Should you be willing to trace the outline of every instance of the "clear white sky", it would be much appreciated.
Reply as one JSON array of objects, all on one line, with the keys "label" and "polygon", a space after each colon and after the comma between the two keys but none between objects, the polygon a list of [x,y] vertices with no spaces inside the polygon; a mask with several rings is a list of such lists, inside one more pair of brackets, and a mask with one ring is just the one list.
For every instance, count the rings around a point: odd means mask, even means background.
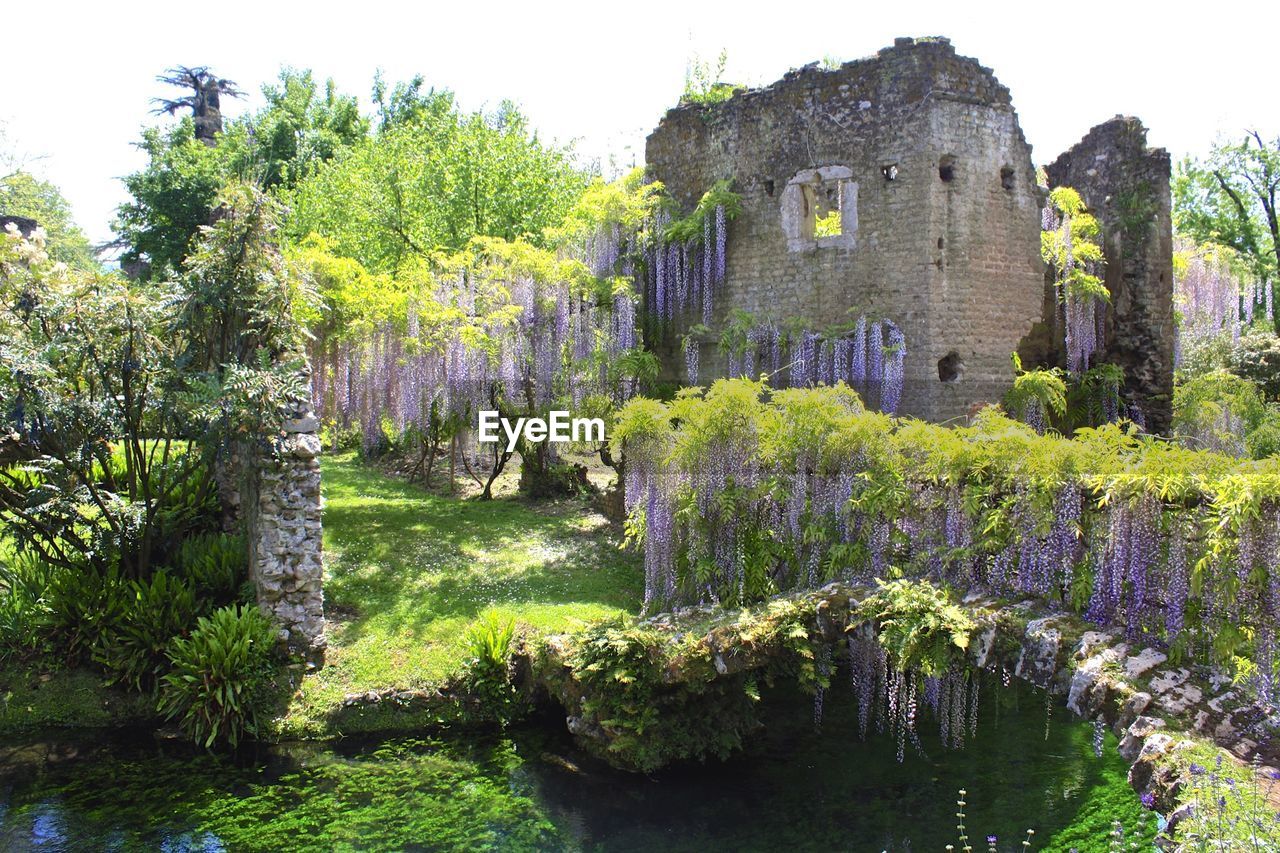
[{"label": "clear white sky", "polygon": [[639,4],[454,2],[448,4],[363,2],[88,3],[15,1],[0,14],[0,116],[12,147],[42,158],[29,167],[60,185],[92,240],[105,240],[114,208],[125,196],[118,178],[143,164],[134,144],[141,124],[163,121],[149,115],[151,97],[173,93],[155,82],[155,75],[173,64],[207,65],[253,96],[223,105],[231,116],[261,104],[259,88],[285,65],[310,69],[367,103],[375,69],[382,68],[389,82],[423,73],[429,85],[452,88],[466,108],[493,107],[504,97],[516,100],[544,136],[576,142],[583,156],[629,165],[643,159],[643,137],[680,95],[688,58],[728,52],[728,78],[757,85],[773,81],[788,69],[828,56],[846,60],[868,55],[903,35],[946,35],[960,53],[980,59],[1009,87],[1037,163],[1051,160],[1093,125],[1118,113],[1139,115],[1151,130],[1150,139],[1178,156],[1205,151],[1220,134],[1236,135],[1248,125],[1273,134],[1280,130],[1275,39],[1280,3],[1138,3],[1127,0],[1032,3],[833,2],[713,3],[651,1]]}]

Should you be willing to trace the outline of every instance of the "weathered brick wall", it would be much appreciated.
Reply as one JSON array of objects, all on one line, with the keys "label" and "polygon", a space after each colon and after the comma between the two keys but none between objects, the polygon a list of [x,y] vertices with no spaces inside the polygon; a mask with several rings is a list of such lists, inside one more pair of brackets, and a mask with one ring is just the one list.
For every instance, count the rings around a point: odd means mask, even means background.
[{"label": "weathered brick wall", "polygon": [[[1125,397],[1141,407],[1151,432],[1167,433],[1171,416],[1174,338],[1170,158],[1165,150],[1146,147],[1146,129],[1137,118],[1118,116],[1091,129],[1083,140],[1045,168],[1052,186],[1075,187],[1100,225],[1106,265],[1105,280],[1112,302],[1106,322],[1104,360],[1125,369]],[[1061,325],[1053,322],[1053,341],[1061,341]]]},{"label": "weathered brick wall", "polygon": [[[796,319],[817,330],[853,320],[860,314],[890,319],[905,331],[907,347],[902,411],[939,421],[964,415],[974,403],[997,401],[1011,382],[1009,356],[1042,313],[1043,269],[1039,254],[1040,191],[1007,89],[976,61],[958,56],[946,39],[899,39],[891,49],[830,71],[808,66],[765,88],[742,93],[715,107],[692,105],[671,109],[648,140],[646,159],[651,172],[687,210],[714,181],[730,177],[742,197],[743,213],[729,228],[726,284],[717,298],[712,328],[718,332],[734,308],[746,310],[762,321]],[[851,240],[817,242],[799,251],[789,247],[782,217],[787,184],[797,173],[826,166],[848,166],[857,193],[856,230]],[[713,342],[707,341],[701,350],[702,379],[724,371]],[[937,362],[954,351],[963,367],[958,382],[941,382]],[[954,163],[950,181],[941,179],[939,165],[947,157]],[[681,359],[663,358],[672,369]],[[893,181],[884,171],[896,167]]]}]

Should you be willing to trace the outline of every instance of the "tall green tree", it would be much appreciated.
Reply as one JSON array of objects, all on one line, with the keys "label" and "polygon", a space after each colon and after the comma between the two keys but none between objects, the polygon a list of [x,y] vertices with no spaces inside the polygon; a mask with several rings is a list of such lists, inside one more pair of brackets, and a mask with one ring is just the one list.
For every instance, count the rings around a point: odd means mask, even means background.
[{"label": "tall green tree", "polygon": [[122,267],[139,269],[142,279],[179,270],[201,227],[209,224],[214,199],[232,171],[226,146],[211,147],[197,139],[193,119],[185,118],[171,129],[146,128],[139,146],[148,156],[148,165],[123,179],[132,200],[120,206],[114,228],[125,250],[121,256]]},{"label": "tall green tree", "polygon": [[[191,74],[191,95],[175,100],[160,100],[162,113],[188,108],[194,112],[170,129],[145,128],[140,146],[148,155],[148,166],[124,179],[133,200],[119,207],[116,229],[123,247],[122,264],[139,270],[143,278],[179,270],[201,227],[209,224],[218,190],[230,181],[247,180],[268,189],[288,187],[346,146],[365,138],[369,129],[354,97],[339,94],[332,80],[327,82],[322,96],[310,71],[283,70],[275,83],[262,87],[266,105],[254,114],[228,122],[208,105],[207,86],[217,82],[224,95],[229,81],[215,79],[204,69],[177,69]],[[172,75],[161,81],[179,83],[185,78]]]},{"label": "tall green tree", "polygon": [[327,80],[322,94],[310,71],[285,68],[280,73],[276,83],[264,85],[262,91],[268,104],[249,120],[252,142],[249,153],[258,183],[269,189],[280,185],[291,186],[321,163],[330,159],[340,150],[365,138],[369,129],[369,121],[361,114],[356,97],[339,93],[333,80]]},{"label": "tall green tree", "polygon": [[567,149],[543,144],[514,105],[504,102],[495,113],[464,113],[455,107],[450,92],[422,92],[416,80],[387,94],[385,87],[374,92],[382,97],[380,131],[363,143],[346,150],[301,182],[288,199],[294,215],[288,225],[296,239],[315,232],[331,240],[337,254],[358,259],[372,272],[392,272],[439,251],[460,251],[477,235],[545,244],[544,231],[559,224],[588,183]]}]

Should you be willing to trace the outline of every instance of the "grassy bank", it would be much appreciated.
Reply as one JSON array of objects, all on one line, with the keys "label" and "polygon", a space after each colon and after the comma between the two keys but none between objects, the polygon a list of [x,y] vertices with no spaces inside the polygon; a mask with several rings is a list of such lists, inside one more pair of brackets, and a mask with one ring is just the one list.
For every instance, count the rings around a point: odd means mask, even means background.
[{"label": "grassy bank", "polygon": [[596,619],[637,610],[642,596],[641,573],[636,556],[619,550],[620,531],[578,499],[530,503],[513,496],[489,502],[438,495],[365,466],[352,453],[324,458],[326,579],[325,594],[330,636],[326,667],[305,677],[270,727],[279,736],[331,735],[357,728],[393,727],[415,722],[392,712],[385,720],[367,715],[357,722],[337,719],[344,696],[373,690],[432,688],[459,672],[467,656],[464,639],[467,627],[486,609],[493,608],[536,630],[558,631]]}]

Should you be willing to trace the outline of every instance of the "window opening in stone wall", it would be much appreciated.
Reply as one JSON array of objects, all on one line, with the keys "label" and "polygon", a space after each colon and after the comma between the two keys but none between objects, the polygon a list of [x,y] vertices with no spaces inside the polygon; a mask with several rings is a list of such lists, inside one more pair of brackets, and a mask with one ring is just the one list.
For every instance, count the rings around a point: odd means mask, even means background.
[{"label": "window opening in stone wall", "polygon": [[962,378],[964,366],[959,354],[953,349],[937,362],[939,380],[945,383],[956,383]]},{"label": "window opening in stone wall", "polygon": [[819,238],[840,236],[843,232],[842,223],[843,193],[844,181],[827,181],[808,187],[809,191],[806,195],[806,200],[810,205],[807,213],[813,217],[813,237]]},{"label": "window opening in stone wall", "polygon": [[882,173],[886,181],[895,181],[897,178],[899,170],[897,164],[890,164],[882,167]]},{"label": "window opening in stone wall", "polygon": [[780,193],[781,199],[780,210],[782,227],[790,251],[802,251],[819,247],[843,247],[851,249],[856,245],[858,184],[853,180],[852,169],[842,165],[827,165],[801,171],[791,178]]},{"label": "window opening in stone wall", "polygon": [[767,196],[772,197],[775,191],[775,183],[772,179],[764,181],[764,188]]},{"label": "window opening in stone wall", "polygon": [[1011,167],[1005,167],[1001,168],[1001,184],[1004,189],[1009,191],[1013,190],[1015,186],[1014,171]]},{"label": "window opening in stone wall", "polygon": [[941,158],[938,171],[940,179],[944,182],[953,182],[955,175],[955,156],[947,155]]}]

